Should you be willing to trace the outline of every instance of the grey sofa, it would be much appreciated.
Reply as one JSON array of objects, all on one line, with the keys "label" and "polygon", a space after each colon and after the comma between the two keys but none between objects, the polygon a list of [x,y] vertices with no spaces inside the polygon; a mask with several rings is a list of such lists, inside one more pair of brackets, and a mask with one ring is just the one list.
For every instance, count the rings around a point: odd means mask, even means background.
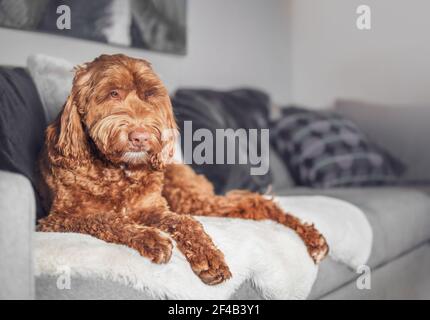
[{"label": "grey sofa", "polygon": [[[402,186],[394,187],[350,188],[320,190],[296,187],[292,184],[286,169],[276,156],[271,157],[271,167],[276,176],[274,193],[282,195],[320,194],[336,197],[350,202],[361,208],[368,218],[374,232],[374,242],[369,265],[371,269],[371,290],[357,288],[356,280],[361,275],[329,258],[325,259],[321,265],[317,280],[311,294],[310,299],[430,299],[430,184],[424,183],[430,173],[430,162],[422,161],[426,156],[421,149],[418,160],[417,155],[408,151],[407,133],[416,143],[417,139],[417,130],[429,133],[430,129],[426,127],[416,127],[414,123],[402,123],[403,117],[400,115],[385,126],[365,128],[379,143],[385,146],[409,166],[413,167],[414,178],[424,177],[423,181],[411,185],[405,181]],[[19,174],[4,171],[0,171],[0,299],[150,299],[145,294],[121,284],[106,280],[94,278],[72,278],[73,286],[72,290],[57,290],[56,279],[51,277],[34,277],[33,262],[34,257],[33,242],[35,215],[35,198],[33,188],[28,179]],[[238,299],[249,298],[256,299],[260,298],[259,291],[246,282],[232,297]],[[366,117],[372,117],[373,107],[362,115],[352,114],[353,120],[364,127],[368,124]],[[353,103],[344,101],[335,107],[350,116],[348,109]],[[407,116],[408,120],[423,116],[423,110],[419,109],[415,116]],[[395,141],[400,135],[403,142],[400,146]],[[363,105],[357,105],[354,110],[364,110]],[[407,132],[401,130],[402,127],[415,129]],[[398,130],[390,131],[394,122]],[[420,169],[414,165],[419,162]],[[390,134],[383,134],[386,129]]]},{"label": "grey sofa", "polygon": [[[310,298],[362,299],[373,298],[377,299],[406,298],[430,298],[430,195],[423,190],[408,188],[371,188],[367,189],[338,189],[326,190],[290,189],[278,192],[289,194],[325,194],[350,201],[364,210],[373,228],[374,234],[374,244],[369,265],[372,271],[372,290],[359,290],[355,284],[358,274],[342,265],[328,258],[321,265],[317,280],[311,294]],[[73,285],[71,290],[57,290],[56,279],[48,277],[33,278],[32,259],[32,237],[34,232],[35,204],[32,186],[24,176],[2,171],[0,175],[0,210],[2,222],[0,228],[0,299],[60,299],[98,299],[102,298],[113,299],[142,299],[149,298],[140,292],[114,282],[98,279],[72,279]],[[233,298],[259,298],[259,292],[247,284],[238,290]]]}]

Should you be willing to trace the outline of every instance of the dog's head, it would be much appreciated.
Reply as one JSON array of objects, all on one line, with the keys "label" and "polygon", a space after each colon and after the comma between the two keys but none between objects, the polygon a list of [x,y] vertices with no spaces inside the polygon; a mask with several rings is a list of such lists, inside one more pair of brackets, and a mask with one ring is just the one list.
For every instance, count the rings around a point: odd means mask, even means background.
[{"label": "dog's head", "polygon": [[57,124],[54,148],[62,156],[70,159],[83,160],[88,159],[92,152],[97,152],[99,156],[115,164],[142,165],[149,165],[155,169],[160,169],[173,157],[177,128],[167,90],[152,69],[150,64],[143,60],[131,58],[123,55],[102,55],[91,62],[77,67],[72,89]]}]

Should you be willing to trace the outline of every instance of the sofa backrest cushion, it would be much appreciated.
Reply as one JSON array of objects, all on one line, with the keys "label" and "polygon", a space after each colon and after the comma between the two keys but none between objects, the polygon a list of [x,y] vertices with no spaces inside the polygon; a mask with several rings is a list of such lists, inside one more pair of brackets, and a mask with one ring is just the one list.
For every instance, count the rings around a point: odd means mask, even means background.
[{"label": "sofa backrest cushion", "polygon": [[[44,131],[46,127],[46,122],[43,108],[33,81],[25,69],[21,68],[16,68],[0,67],[0,170],[4,170],[22,174],[28,178],[35,187],[36,183],[36,176],[35,172],[38,155],[43,144],[44,138]],[[44,214],[38,205],[38,217]]]},{"label": "sofa backrest cushion", "polygon": [[353,121],[367,134],[370,139],[387,150],[394,156],[406,165],[406,170],[401,179],[404,184],[425,183],[430,183],[430,150],[429,146],[430,128],[430,106],[426,107],[417,107],[407,106],[401,107],[380,105],[351,100],[346,100],[342,99],[337,101],[335,105],[336,112]]}]

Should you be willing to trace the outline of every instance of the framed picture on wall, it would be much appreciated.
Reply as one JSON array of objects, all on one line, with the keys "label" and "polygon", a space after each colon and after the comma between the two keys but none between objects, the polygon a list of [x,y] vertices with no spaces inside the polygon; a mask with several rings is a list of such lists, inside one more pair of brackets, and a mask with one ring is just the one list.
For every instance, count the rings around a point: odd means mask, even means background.
[{"label": "framed picture on wall", "polygon": [[46,32],[57,35],[73,37],[123,46],[140,48],[162,52],[182,55],[186,53],[187,40],[186,9],[188,0],[53,0],[0,0],[0,27],[4,27],[30,31]]}]

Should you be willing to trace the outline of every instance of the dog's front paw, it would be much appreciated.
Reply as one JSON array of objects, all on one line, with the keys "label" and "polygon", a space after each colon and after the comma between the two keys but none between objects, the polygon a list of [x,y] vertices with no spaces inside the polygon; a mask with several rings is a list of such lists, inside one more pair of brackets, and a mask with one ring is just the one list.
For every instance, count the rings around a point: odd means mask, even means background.
[{"label": "dog's front paw", "polygon": [[199,254],[193,255],[190,259],[191,266],[193,270],[205,284],[211,285],[215,285],[220,283],[232,277],[232,275],[225,261],[223,253],[215,247],[212,247],[207,249],[201,250]]},{"label": "dog's front paw", "polygon": [[152,262],[160,264],[162,263],[166,263],[170,260],[172,252],[173,245],[171,240],[168,236],[163,234],[159,231],[155,229],[145,229],[136,236],[131,239],[130,246],[135,249],[143,256],[149,258]]}]

